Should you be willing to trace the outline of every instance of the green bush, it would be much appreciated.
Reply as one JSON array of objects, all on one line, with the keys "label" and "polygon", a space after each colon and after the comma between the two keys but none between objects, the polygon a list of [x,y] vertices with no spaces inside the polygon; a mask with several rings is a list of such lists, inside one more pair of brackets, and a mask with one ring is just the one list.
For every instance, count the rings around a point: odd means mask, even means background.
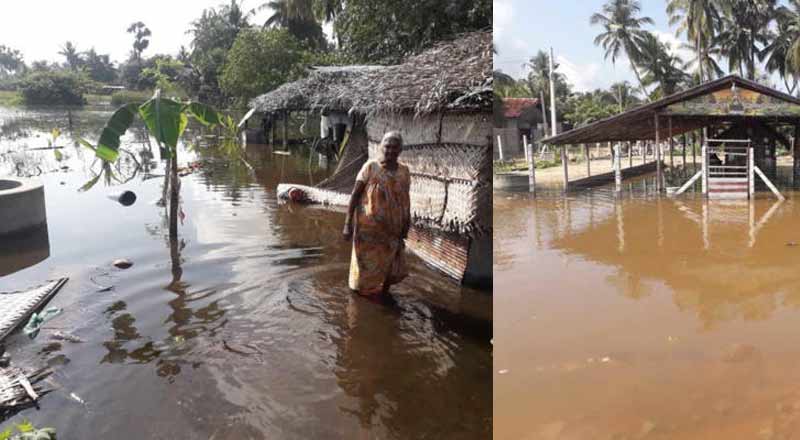
[{"label": "green bush", "polygon": [[153,93],[148,91],[123,90],[113,93],[111,97],[111,105],[116,107],[131,103],[143,103],[151,97]]},{"label": "green bush", "polygon": [[76,105],[81,105],[85,104],[84,94],[87,92],[87,81],[81,76],[72,72],[60,71],[52,72],[35,72],[30,74],[23,79],[20,85],[20,90],[23,100],[26,104],[40,105],[45,104]]}]

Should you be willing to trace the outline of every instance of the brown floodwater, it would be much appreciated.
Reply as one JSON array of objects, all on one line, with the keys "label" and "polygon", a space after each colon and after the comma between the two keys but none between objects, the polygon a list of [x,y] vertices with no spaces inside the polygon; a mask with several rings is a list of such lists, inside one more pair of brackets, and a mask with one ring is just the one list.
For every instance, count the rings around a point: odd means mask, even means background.
[{"label": "brown floodwater", "polygon": [[795,339],[800,328],[800,227],[800,194],[787,188],[786,170],[778,168],[778,179],[788,200],[780,203],[767,192],[759,192],[755,201],[706,201],[693,192],[674,200],[654,194],[652,175],[626,182],[619,197],[608,186],[565,194],[555,189],[544,189],[535,199],[523,193],[494,193],[494,312],[494,439],[787,439],[800,437],[800,348]]},{"label": "brown floodwater", "polygon": [[[201,145],[180,151],[182,161],[199,160],[204,166],[182,179],[182,218],[177,242],[169,242],[164,208],[154,205],[161,193],[163,166],[155,150],[152,160],[140,127],[127,135],[125,143],[146,169],[136,170],[132,159],[124,159],[115,176],[128,183],[106,186],[103,178],[89,191],[78,192],[99,168],[90,151],[72,144],[71,134],[96,138],[109,115],[108,108],[79,111],[0,109],[0,175],[36,174],[45,184],[48,225],[24,239],[0,241],[0,291],[26,288],[49,278],[67,276],[71,279],[49,305],[64,308],[33,341],[18,333],[5,342],[15,364],[28,368],[52,366],[55,391],[41,399],[39,409],[28,409],[1,423],[0,429],[26,418],[38,426],[53,426],[64,439],[239,439],[243,438],[334,439],[488,438],[492,429],[491,295],[463,288],[411,257],[412,275],[393,290],[393,300],[378,304],[349,293],[346,284],[351,247],[340,239],[343,212],[278,203],[274,190],[280,181],[315,183],[329,174],[303,146],[295,148],[292,156],[273,155],[266,146],[249,146],[247,156],[254,170],[211,153]],[[22,151],[47,145],[47,133],[56,125],[67,135],[56,143],[65,146],[60,162],[51,151]],[[108,199],[106,194],[123,189],[133,190],[139,199],[127,208]],[[80,337],[84,342],[72,343],[49,338],[56,329]],[[132,260],[132,268],[123,271],[110,266],[117,257]]]}]

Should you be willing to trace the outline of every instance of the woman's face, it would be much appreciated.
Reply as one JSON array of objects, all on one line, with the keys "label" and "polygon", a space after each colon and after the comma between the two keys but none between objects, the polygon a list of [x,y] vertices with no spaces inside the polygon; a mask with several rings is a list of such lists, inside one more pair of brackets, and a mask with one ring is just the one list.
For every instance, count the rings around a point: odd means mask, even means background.
[{"label": "woman's face", "polygon": [[396,139],[388,139],[383,145],[383,159],[387,162],[392,163],[397,161],[399,156],[402,151],[402,144]]}]

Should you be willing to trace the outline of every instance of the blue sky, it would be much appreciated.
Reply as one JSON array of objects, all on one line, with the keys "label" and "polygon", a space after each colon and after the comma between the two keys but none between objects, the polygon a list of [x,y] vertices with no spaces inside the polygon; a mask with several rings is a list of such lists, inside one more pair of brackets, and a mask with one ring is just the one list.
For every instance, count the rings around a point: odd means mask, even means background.
[{"label": "blue sky", "polygon": [[[604,50],[593,43],[594,37],[602,31],[602,26],[590,26],[589,19],[594,12],[599,12],[606,0],[494,0],[494,39],[499,52],[495,57],[494,67],[519,78],[523,73],[522,65],[540,49],[546,49],[552,46],[561,72],[565,74],[576,91],[584,91],[607,87],[618,81],[627,80],[635,85],[635,77],[629,66],[628,60],[623,56],[616,61],[616,67],[610,60],[604,60]],[[670,28],[665,10],[666,0],[641,0],[642,15],[651,17],[656,24],[646,27],[685,59],[689,59],[690,53],[678,45],[684,38],[675,36],[675,28]]]}]

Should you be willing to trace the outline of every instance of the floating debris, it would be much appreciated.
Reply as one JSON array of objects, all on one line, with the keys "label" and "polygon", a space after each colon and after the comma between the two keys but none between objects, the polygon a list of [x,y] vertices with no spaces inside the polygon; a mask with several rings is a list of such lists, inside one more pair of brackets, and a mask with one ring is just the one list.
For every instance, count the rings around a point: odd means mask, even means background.
[{"label": "floating debris", "polygon": [[130,268],[133,264],[133,263],[126,259],[117,259],[111,264],[114,266],[121,269],[126,269]]},{"label": "floating debris", "polygon": [[73,392],[74,393],[70,393],[69,397],[76,401],[77,402],[83,405],[87,404],[86,403],[83,399]]},{"label": "floating debris", "polygon": [[60,331],[56,331],[50,335],[51,339],[59,340],[63,340],[74,343],[80,343],[84,341],[77,336],[66,333]]}]

